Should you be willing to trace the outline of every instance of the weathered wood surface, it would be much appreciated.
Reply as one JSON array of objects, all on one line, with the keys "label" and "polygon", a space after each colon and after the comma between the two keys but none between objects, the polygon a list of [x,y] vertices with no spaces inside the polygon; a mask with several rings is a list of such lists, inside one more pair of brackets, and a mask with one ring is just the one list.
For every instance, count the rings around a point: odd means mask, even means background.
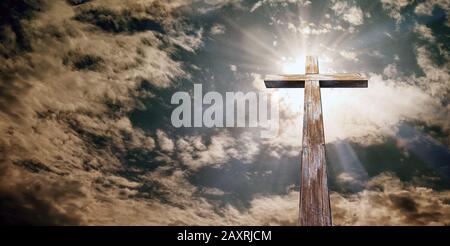
[{"label": "weathered wood surface", "polygon": [[304,105],[303,132],[303,139],[301,157],[301,172],[299,214],[298,224],[305,226],[328,226],[332,225],[332,220],[329,193],[328,190],[325,151],[325,144],[320,89],[322,87],[368,87],[367,80],[361,74],[319,74],[318,62],[316,57],[308,56],[306,59],[305,75],[299,75],[268,76],[265,80],[265,84],[267,88],[305,88]]},{"label": "weathered wood surface", "polygon": [[330,202],[328,193],[325,150],[325,144],[323,126],[320,89],[319,81],[315,80],[307,80],[305,83],[303,130],[303,137],[301,161],[301,177],[300,194],[299,217],[298,224],[305,226],[325,226],[332,225],[331,218]]},{"label": "weathered wood surface", "polygon": [[304,88],[306,80],[316,80],[320,81],[320,87],[325,88],[364,88],[368,87],[367,78],[357,73],[342,73],[340,74],[314,74],[272,75],[266,76],[265,80],[265,84],[267,88]]},{"label": "weathered wood surface", "polygon": [[[320,84],[319,80],[305,80],[304,103],[303,132],[303,139],[301,155],[301,178],[300,191],[299,214],[298,224],[304,226],[332,226],[331,217],[330,200],[328,192],[325,151],[325,143],[323,125],[320,88]],[[317,58],[308,56],[306,60],[306,76],[319,74],[318,62]]]},{"label": "weathered wood surface", "polygon": [[318,58],[315,56],[308,56],[306,57],[305,72],[307,74],[318,74],[319,72],[318,62]]}]

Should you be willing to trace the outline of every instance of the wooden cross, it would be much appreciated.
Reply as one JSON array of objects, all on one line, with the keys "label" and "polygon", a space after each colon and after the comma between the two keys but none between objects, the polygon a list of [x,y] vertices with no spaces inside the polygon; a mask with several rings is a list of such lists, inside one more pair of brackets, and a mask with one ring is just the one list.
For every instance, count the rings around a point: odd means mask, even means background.
[{"label": "wooden cross", "polygon": [[269,76],[264,80],[267,88],[305,88],[304,95],[303,139],[301,157],[301,176],[298,224],[309,226],[332,226],[332,220],[329,194],[327,182],[325,147],[320,88],[332,88],[337,87],[341,88],[354,87],[368,87],[368,80],[359,74],[319,74],[318,61],[317,57],[311,56],[306,56],[306,69],[305,74],[297,75],[283,75]]}]

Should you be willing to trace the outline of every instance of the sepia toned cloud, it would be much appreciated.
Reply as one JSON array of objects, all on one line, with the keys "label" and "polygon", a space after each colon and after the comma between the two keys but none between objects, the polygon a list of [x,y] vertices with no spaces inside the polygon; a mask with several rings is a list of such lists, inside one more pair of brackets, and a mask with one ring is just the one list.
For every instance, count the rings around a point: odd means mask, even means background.
[{"label": "sepia toned cloud", "polygon": [[376,177],[369,181],[366,189],[356,194],[346,195],[335,193],[331,195],[334,224],[339,225],[444,225],[448,224],[450,219],[448,215],[450,207],[448,203],[448,199],[450,195],[448,191],[435,191],[429,188],[412,186],[402,182],[396,177],[389,174],[384,174]]}]

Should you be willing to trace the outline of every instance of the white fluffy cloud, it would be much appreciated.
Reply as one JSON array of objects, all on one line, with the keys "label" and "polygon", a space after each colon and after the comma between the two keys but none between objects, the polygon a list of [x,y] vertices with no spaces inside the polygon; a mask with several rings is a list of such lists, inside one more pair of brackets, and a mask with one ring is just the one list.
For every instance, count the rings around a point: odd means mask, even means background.
[{"label": "white fluffy cloud", "polygon": [[349,51],[343,50],[338,53],[343,57],[348,60],[354,61],[358,61],[358,54],[356,52],[352,51]]},{"label": "white fluffy cloud", "polygon": [[334,1],[334,3],[332,7],[331,8],[335,13],[338,17],[339,16],[350,24],[356,26],[362,25],[364,22],[364,16],[362,11],[360,7],[355,5],[351,6],[347,2],[341,1]]},{"label": "white fluffy cloud", "polygon": [[250,133],[243,133],[236,137],[232,137],[228,131],[219,131],[219,132],[210,136],[209,144],[207,146],[201,136],[182,137],[177,140],[177,145],[178,155],[181,163],[188,166],[193,170],[209,165],[218,165],[226,163],[232,158],[240,160],[244,163],[248,163],[253,161],[255,156],[259,153],[259,145],[255,140]]},{"label": "white fluffy cloud", "polygon": [[255,11],[262,6],[264,5],[262,4],[267,4],[271,6],[279,6],[286,7],[288,3],[292,4],[296,4],[300,6],[309,6],[311,3],[311,1],[307,0],[261,0],[259,1],[258,1],[251,7],[250,12],[254,12]]}]

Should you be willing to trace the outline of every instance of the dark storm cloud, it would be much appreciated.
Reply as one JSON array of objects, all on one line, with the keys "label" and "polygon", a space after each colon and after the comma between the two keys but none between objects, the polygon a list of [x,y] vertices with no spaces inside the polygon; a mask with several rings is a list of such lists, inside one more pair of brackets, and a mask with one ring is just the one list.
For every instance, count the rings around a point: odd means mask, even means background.
[{"label": "dark storm cloud", "polygon": [[404,211],[408,213],[412,213],[417,212],[417,204],[414,200],[414,199],[408,196],[404,195],[400,195],[394,196],[396,195],[390,195],[389,198],[392,203],[399,209]]},{"label": "dark storm cloud", "polygon": [[30,41],[27,33],[25,29],[27,28],[26,22],[33,18],[37,12],[44,10],[46,6],[45,1],[39,0],[35,1],[31,0],[5,0],[0,3],[0,39],[1,43],[0,50],[0,54],[4,56],[10,56],[22,51],[31,51],[31,46]]},{"label": "dark storm cloud", "polygon": [[20,160],[15,162],[14,164],[22,167],[26,169],[31,172],[36,173],[43,172],[41,171],[47,172],[51,171],[46,165],[39,161],[35,160],[25,159],[27,160]]},{"label": "dark storm cloud", "polygon": [[75,5],[78,5],[83,4],[92,1],[90,0],[66,0],[69,4],[77,6]]},{"label": "dark storm cloud", "polygon": [[83,54],[79,52],[75,51],[69,51],[67,55],[63,58],[63,64],[65,65],[72,66],[74,69],[83,70],[83,69],[96,71],[101,69],[104,62],[104,60],[99,56],[87,54]]},{"label": "dark storm cloud", "polygon": [[129,32],[156,31],[160,33],[165,33],[164,28],[157,22],[149,18],[145,18],[136,16],[135,17],[131,11],[125,9],[120,12],[116,12],[112,10],[104,8],[98,8],[94,9],[90,9],[81,11],[82,12],[75,16],[75,19],[82,22],[87,22],[95,25],[106,31],[119,33],[120,32]]},{"label": "dark storm cloud", "polygon": [[[3,183],[0,189],[1,224],[18,225],[75,225],[79,223],[78,205],[75,201],[85,195],[82,191],[82,183],[76,180],[54,179],[56,177],[49,175],[32,178],[28,176],[29,181],[27,185],[27,180],[23,180],[18,182],[6,184]],[[57,210],[55,204],[63,205]]]}]

